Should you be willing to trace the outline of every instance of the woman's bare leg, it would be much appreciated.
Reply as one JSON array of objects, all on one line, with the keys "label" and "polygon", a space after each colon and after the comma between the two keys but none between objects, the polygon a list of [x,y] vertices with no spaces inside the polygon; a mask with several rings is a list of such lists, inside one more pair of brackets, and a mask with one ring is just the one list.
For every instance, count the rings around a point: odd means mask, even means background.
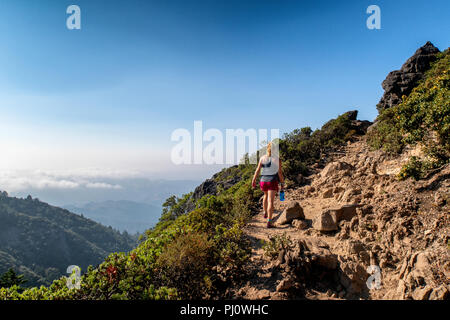
[{"label": "woman's bare leg", "polygon": [[274,208],[274,200],[276,192],[275,190],[269,190],[268,193],[268,216],[269,220],[272,220]]},{"label": "woman's bare leg", "polygon": [[263,205],[264,215],[266,216],[268,213],[268,193],[266,190],[264,193],[263,201]]}]

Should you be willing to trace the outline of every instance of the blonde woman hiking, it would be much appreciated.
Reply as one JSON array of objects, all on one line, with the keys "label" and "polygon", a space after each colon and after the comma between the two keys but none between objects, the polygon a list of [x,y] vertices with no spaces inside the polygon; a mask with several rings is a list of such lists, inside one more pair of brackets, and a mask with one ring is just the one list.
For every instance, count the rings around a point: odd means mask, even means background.
[{"label": "blonde woman hiking", "polygon": [[273,228],[273,222],[274,198],[279,189],[279,181],[281,186],[279,191],[283,190],[284,180],[281,161],[278,155],[277,148],[276,151],[272,150],[272,141],[267,146],[267,153],[260,159],[252,180],[252,185],[255,189],[257,178],[261,171],[260,187],[264,194],[263,202],[264,218],[268,218],[267,223],[267,228]]}]

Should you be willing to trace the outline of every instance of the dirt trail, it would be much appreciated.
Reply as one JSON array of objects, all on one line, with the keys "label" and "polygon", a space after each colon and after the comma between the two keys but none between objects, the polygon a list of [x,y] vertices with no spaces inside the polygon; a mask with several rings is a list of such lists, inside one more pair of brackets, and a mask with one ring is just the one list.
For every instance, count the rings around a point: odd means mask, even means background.
[{"label": "dirt trail", "polygon": [[[331,207],[339,203],[333,198],[329,199],[325,199],[318,197],[306,197],[301,189],[289,189],[285,191],[285,201],[280,201],[277,193],[275,200],[274,220],[275,228],[267,228],[267,220],[264,216],[263,210],[252,218],[245,228],[245,232],[252,242],[251,270],[252,274],[251,280],[236,294],[240,297],[247,299],[282,299],[286,298],[286,293],[277,292],[276,288],[281,278],[271,272],[270,267],[264,256],[263,243],[273,237],[285,234],[293,240],[301,239],[307,237],[314,237],[325,241],[328,245],[333,246],[336,240],[333,236],[324,235],[311,228],[304,230],[298,230],[290,224],[282,225],[277,224],[277,220],[289,201],[299,201],[303,209],[306,221],[310,227],[313,219],[324,208]],[[308,299],[333,299],[330,296],[322,292],[312,290],[304,295]],[[344,154],[358,152],[360,144],[352,145],[346,147],[347,152],[336,158],[341,158]]]},{"label": "dirt trail", "polygon": [[[288,236],[293,240],[309,237],[314,233],[314,229],[298,230],[289,224],[285,225],[281,225],[277,224],[277,220],[285,206],[288,199],[299,200],[290,192],[286,192],[286,202],[276,201],[276,209],[274,213],[275,228],[267,228],[267,219],[263,217],[264,213],[262,212],[252,218],[245,228],[245,232],[252,242],[252,251],[250,267],[251,279],[237,294],[238,297],[248,299],[286,299],[287,295],[282,292],[277,292],[277,285],[282,278],[277,274],[272,274],[271,265],[264,256],[263,243],[273,237],[278,235],[280,236],[284,234]],[[305,220],[310,224],[313,217],[320,209],[321,205],[316,201],[301,201],[305,216]],[[308,299],[334,299],[323,292],[312,290],[304,296]],[[335,241],[334,238],[330,236],[314,235],[332,246]]]},{"label": "dirt trail", "polygon": [[[277,221],[289,201],[300,201],[305,217],[305,221],[311,226],[313,217],[325,208],[332,207],[340,203],[334,199],[324,199],[316,197],[311,197],[307,198],[300,189],[285,190],[285,201],[280,201],[277,193],[275,200],[275,208],[273,217],[275,226],[274,228],[267,228],[267,220],[264,216],[263,211],[253,217],[244,229],[252,244],[251,268],[252,275],[251,279],[237,294],[238,297],[249,299],[284,299],[288,296],[282,292],[277,292],[276,288],[281,278],[275,274],[272,274],[271,267],[267,262],[264,256],[263,243],[276,236],[286,235],[292,240],[302,239],[306,237],[313,237],[325,241],[328,245],[333,246],[336,242],[335,237],[322,234],[311,228],[304,230],[299,230],[290,224],[280,225]],[[312,289],[304,295],[308,299],[335,299],[326,293]]]}]

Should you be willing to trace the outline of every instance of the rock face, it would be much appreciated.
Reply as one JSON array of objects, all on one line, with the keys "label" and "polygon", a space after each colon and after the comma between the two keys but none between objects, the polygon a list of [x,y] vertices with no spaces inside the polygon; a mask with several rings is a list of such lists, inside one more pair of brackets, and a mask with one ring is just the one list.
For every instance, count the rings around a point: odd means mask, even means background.
[{"label": "rock face", "polygon": [[334,231],[338,230],[338,223],[343,220],[350,221],[357,214],[356,210],[358,206],[357,204],[352,204],[348,205],[345,205],[341,207],[337,208],[328,209],[324,211],[313,219],[313,228],[319,231],[325,232],[330,231]]},{"label": "rock face", "polygon": [[206,179],[202,184],[197,187],[196,188],[193,195],[194,199],[199,199],[208,194],[215,195],[217,191],[217,183],[212,179]]},{"label": "rock face", "polygon": [[279,258],[272,264],[273,272],[281,274],[281,280],[277,286],[276,291],[287,291],[300,288],[306,285],[314,282],[323,277],[327,274],[332,275],[337,273],[338,265],[338,257],[330,251],[329,247],[325,242],[318,239],[308,237],[294,242],[288,251],[284,250],[280,251]]},{"label": "rock face", "polygon": [[415,300],[444,300],[450,298],[449,292],[447,288],[444,284],[433,288],[435,278],[433,274],[433,268],[432,263],[437,260],[436,255],[433,251],[423,251],[421,252],[417,252],[406,257],[400,269],[398,285],[394,298],[399,299],[409,299],[411,298]]},{"label": "rock face", "polygon": [[285,209],[280,216],[278,224],[282,225],[290,223],[295,219],[305,219],[303,209],[297,201],[290,201]]},{"label": "rock face", "polygon": [[389,108],[398,104],[402,101],[402,96],[404,95],[408,96],[417,84],[417,82],[423,78],[424,74],[430,67],[430,63],[436,60],[436,54],[440,52],[430,41],[416,51],[403,65],[400,70],[396,70],[389,73],[385,80],[382,83],[382,88],[386,91],[377,106],[378,111]]}]

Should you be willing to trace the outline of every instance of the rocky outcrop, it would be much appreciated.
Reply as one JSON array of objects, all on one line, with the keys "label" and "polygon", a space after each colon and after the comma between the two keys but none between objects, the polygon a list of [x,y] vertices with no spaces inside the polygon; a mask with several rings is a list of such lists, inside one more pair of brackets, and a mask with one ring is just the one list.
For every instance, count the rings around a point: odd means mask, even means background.
[{"label": "rocky outcrop", "polygon": [[333,274],[337,274],[338,262],[338,257],[330,251],[329,246],[323,241],[319,239],[309,238],[304,238],[293,243],[289,250],[285,250],[281,251],[279,256],[272,266],[274,272],[281,274],[281,279],[276,290],[281,291],[297,290],[310,284],[318,277],[324,277],[324,274],[330,274],[332,282],[338,279],[336,275],[333,281]]},{"label": "rocky outcrop", "polygon": [[428,42],[416,51],[403,65],[400,70],[396,70],[389,73],[385,80],[382,83],[382,87],[385,91],[383,96],[377,106],[378,111],[389,108],[398,104],[402,101],[402,96],[404,95],[408,96],[412,90],[423,77],[425,72],[429,69],[430,63],[436,60],[436,54],[440,52],[431,42]]},{"label": "rocky outcrop", "polygon": [[206,195],[214,195],[216,194],[218,185],[217,182],[212,179],[207,179],[194,190],[193,197],[196,201]]},{"label": "rocky outcrop", "polygon": [[434,274],[435,268],[433,265],[439,258],[435,251],[428,251],[416,252],[405,257],[398,276],[398,286],[394,294],[391,293],[390,298],[399,299],[430,300],[444,300],[450,298],[450,291],[444,283],[439,286],[435,286],[436,275]]},{"label": "rocky outcrop", "polygon": [[192,197],[195,200],[201,199],[204,195],[216,195],[219,189],[227,190],[239,182],[242,178],[241,176],[233,174],[233,170],[239,166],[233,166],[226,169],[212,176],[212,178],[206,180],[195,189]]}]

